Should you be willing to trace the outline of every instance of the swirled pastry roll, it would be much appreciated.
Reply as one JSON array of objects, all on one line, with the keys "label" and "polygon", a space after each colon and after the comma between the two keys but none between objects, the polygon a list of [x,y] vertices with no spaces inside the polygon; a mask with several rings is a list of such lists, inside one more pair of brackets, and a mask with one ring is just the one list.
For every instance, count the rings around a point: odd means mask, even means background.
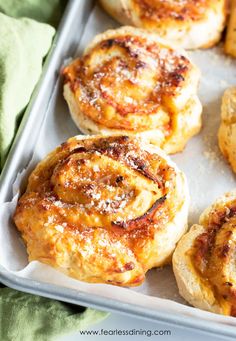
[{"label": "swirled pastry roll", "polygon": [[219,130],[218,136],[219,146],[223,155],[224,155],[229,162],[233,170],[236,174],[236,87],[231,87],[225,91],[222,101],[221,116],[221,124]]},{"label": "swirled pastry roll", "polygon": [[100,0],[101,4],[106,11],[119,22],[125,25],[130,25],[147,29],[158,34],[158,35],[177,47],[188,49],[204,48],[208,48],[214,45],[220,40],[222,32],[224,28],[226,19],[226,0],[170,0]]},{"label": "swirled pastry roll", "polygon": [[114,30],[110,30],[97,36],[84,53],[83,57],[74,61],[64,69],[65,82],[64,89],[64,96],[69,106],[72,117],[79,129],[86,134],[134,134],[141,133],[151,142],[161,147],[168,153],[181,151],[190,137],[199,132],[201,125],[201,116],[202,108],[196,93],[200,75],[199,70],[190,61],[183,52],[175,51],[167,46],[154,34],[148,34],[146,31],[130,27],[124,27]]},{"label": "swirled pastry roll", "polygon": [[217,313],[227,315],[236,316],[236,285],[235,262],[236,224],[236,189],[220,198],[209,208],[204,211],[200,218],[200,225],[193,225],[189,232],[183,236],[178,244],[173,256],[173,267],[180,293],[190,304],[198,308]]},{"label": "swirled pastry roll", "polygon": [[30,176],[26,192],[20,199],[14,216],[14,220],[26,243],[30,261],[37,260],[50,265],[73,277],[83,281],[106,283],[123,286],[135,286],[141,284],[148,269],[165,264],[169,259],[177,242],[186,230],[189,199],[185,177],[167,157],[157,148],[133,137],[123,136],[102,137],[100,136],[87,138],[83,136],[78,136],[68,140],[45,158],[36,168]]}]

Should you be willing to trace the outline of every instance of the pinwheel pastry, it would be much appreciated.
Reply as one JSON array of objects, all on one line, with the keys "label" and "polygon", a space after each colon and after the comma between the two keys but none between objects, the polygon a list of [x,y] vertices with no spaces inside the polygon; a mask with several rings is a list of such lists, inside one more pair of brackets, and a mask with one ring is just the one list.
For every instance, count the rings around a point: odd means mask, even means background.
[{"label": "pinwheel pastry", "polygon": [[173,267],[180,293],[190,304],[198,308],[217,313],[227,315],[236,316],[236,286],[235,263],[236,225],[236,190],[226,194],[219,199],[209,208],[204,211],[200,218],[200,225],[193,225],[189,232],[183,236],[178,244],[173,256]]},{"label": "pinwheel pastry", "polygon": [[82,58],[77,59],[65,68],[63,72],[65,77],[64,94],[69,106],[72,117],[81,131],[87,134],[131,134],[142,133],[148,140],[162,148],[169,153],[181,151],[190,137],[199,132],[201,125],[201,116],[202,108],[196,93],[200,75],[199,70],[190,61],[183,52],[176,51],[168,47],[154,34],[148,34],[146,31],[130,27],[124,27],[114,30],[110,30],[97,36],[85,52]]},{"label": "pinwheel pastry", "polygon": [[231,87],[225,91],[222,102],[221,115],[221,123],[218,135],[219,146],[223,154],[231,165],[234,172],[236,172],[236,87]]},{"label": "pinwheel pastry", "polygon": [[46,157],[36,168],[30,176],[26,192],[19,200],[14,217],[15,222],[25,241],[30,261],[37,260],[52,266],[70,276],[84,281],[106,283],[123,286],[135,286],[141,284],[148,269],[162,265],[168,261],[177,242],[186,230],[189,199],[185,177],[167,157],[156,147],[134,137],[122,136],[100,137],[90,137],[78,136],[68,140]]},{"label": "pinwheel pastry", "polygon": [[147,29],[157,33],[161,37],[167,40],[176,46],[188,49],[205,48],[211,47],[219,41],[225,25],[226,17],[226,8],[227,0],[150,0],[100,0],[101,4],[107,12],[119,22],[126,25],[130,25]]}]

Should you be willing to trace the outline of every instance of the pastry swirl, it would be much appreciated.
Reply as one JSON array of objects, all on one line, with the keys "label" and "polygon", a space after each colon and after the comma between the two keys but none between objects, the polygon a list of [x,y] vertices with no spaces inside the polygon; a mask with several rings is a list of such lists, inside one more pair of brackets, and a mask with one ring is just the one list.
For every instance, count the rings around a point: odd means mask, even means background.
[{"label": "pastry swirl", "polygon": [[236,190],[225,195],[216,201],[211,207],[204,211],[200,218],[200,225],[193,225],[189,232],[181,238],[174,253],[173,260],[173,266],[180,293],[189,303],[196,307],[213,312],[227,315],[236,316],[236,288],[235,265],[236,217]]},{"label": "pastry swirl", "polygon": [[156,33],[161,37],[165,39],[175,46],[188,49],[204,48],[208,48],[214,45],[220,40],[222,32],[224,28],[226,19],[226,0],[186,0],[182,1],[176,0],[172,1],[168,0],[100,0],[101,4],[106,11],[119,22],[125,25],[131,25],[137,27],[144,28]]},{"label": "pastry swirl", "polygon": [[236,174],[236,87],[231,87],[226,90],[223,96],[222,102],[221,113],[221,122],[219,130],[218,135],[219,146],[222,153],[228,161],[232,168]]},{"label": "pastry swirl", "polygon": [[155,266],[159,266],[167,262],[173,251],[176,243],[186,230],[188,205],[189,200],[185,177],[176,167],[158,148],[132,137],[125,136],[91,137],[78,136],[68,140],[40,162],[30,176],[26,192],[20,199],[14,216],[14,220],[25,241],[30,261],[37,260],[50,265],[73,277],[84,281],[106,283],[127,286],[139,285],[144,280],[146,271]]},{"label": "pastry swirl", "polygon": [[63,69],[63,73],[65,77],[64,93],[73,119],[82,132],[96,134],[134,134],[141,133],[151,141],[169,153],[174,153],[183,149],[188,139],[198,132],[201,126],[201,114],[202,108],[196,93],[200,75],[199,70],[190,61],[183,52],[174,50],[167,46],[154,34],[149,34],[145,31],[129,27],[123,27],[116,30],[110,30],[96,37],[92,43],[86,50],[82,58],[77,59]]}]

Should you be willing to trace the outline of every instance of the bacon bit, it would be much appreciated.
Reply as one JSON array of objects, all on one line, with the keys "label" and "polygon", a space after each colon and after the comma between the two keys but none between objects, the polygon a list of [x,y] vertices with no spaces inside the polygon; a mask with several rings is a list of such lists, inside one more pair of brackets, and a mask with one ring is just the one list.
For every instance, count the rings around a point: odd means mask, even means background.
[{"label": "bacon bit", "polygon": [[144,68],[147,64],[146,63],[142,61],[138,61],[135,65],[136,70],[137,69]]},{"label": "bacon bit", "polygon": [[86,152],[87,151],[85,147],[80,147],[82,146],[78,147],[74,149],[73,150],[71,153],[71,154],[82,153]]},{"label": "bacon bit", "polygon": [[63,149],[67,149],[69,145],[68,141],[64,141],[66,142],[61,143],[60,147]]},{"label": "bacon bit", "polygon": [[180,83],[184,81],[186,79],[183,77],[184,76],[180,74],[176,71],[175,71],[170,74],[170,80],[166,82],[166,85],[169,85],[177,87],[181,84]]},{"label": "bacon bit", "polygon": [[124,40],[124,37],[118,37],[113,39],[109,39],[101,42],[100,44],[101,48],[105,49],[106,48],[110,48],[115,45],[117,45],[125,50],[129,55],[135,59],[138,58],[138,53],[133,51],[133,50],[130,45],[130,41],[132,41],[132,44],[135,44],[140,45],[140,43],[139,39],[131,36],[127,35]]},{"label": "bacon bit", "polygon": [[[217,230],[222,227],[221,226],[231,218],[235,216],[236,216],[236,206],[231,206],[233,207],[224,207],[223,209],[219,210],[215,210],[211,212],[209,219],[208,225],[209,230],[213,230],[215,229]],[[230,230],[229,233],[231,233]]]},{"label": "bacon bit", "polygon": [[231,231],[227,231],[226,234],[226,238],[228,238],[234,233]]},{"label": "bacon bit", "polygon": [[236,306],[232,306],[231,309],[231,313],[230,314],[232,317],[236,317]]},{"label": "bacon bit", "polygon": [[205,269],[207,260],[207,255],[209,251],[211,243],[209,237],[210,236],[206,233],[202,233],[201,235],[197,237],[194,243],[194,247],[196,251],[194,255],[194,262],[200,272],[203,273]]},{"label": "bacon bit", "polygon": [[122,176],[118,176],[116,179],[116,183],[119,183],[123,181],[124,179],[124,177]]},{"label": "bacon bit", "polygon": [[221,256],[225,258],[226,258],[229,252],[230,248],[231,247],[227,244],[223,246],[222,245],[221,252]]},{"label": "bacon bit", "polygon": [[234,285],[230,282],[225,282],[225,285],[231,287]]},{"label": "bacon bit", "polygon": [[115,270],[114,272],[121,273],[128,272],[126,271],[131,271],[135,268],[135,264],[132,262],[128,262],[130,263],[127,263],[122,267]]},{"label": "bacon bit", "polygon": [[113,39],[107,39],[107,40],[101,43],[101,47],[104,48],[108,48],[112,47],[115,42],[115,40]]},{"label": "bacon bit", "polygon": [[235,207],[231,207],[230,210],[229,214],[228,212],[228,217],[230,218],[236,216],[236,205]]}]

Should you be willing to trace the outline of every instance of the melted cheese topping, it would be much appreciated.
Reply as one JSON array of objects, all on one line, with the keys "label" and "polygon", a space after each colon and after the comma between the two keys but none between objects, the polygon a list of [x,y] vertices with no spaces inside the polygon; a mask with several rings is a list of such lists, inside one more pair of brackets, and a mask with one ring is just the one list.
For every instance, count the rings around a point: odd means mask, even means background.
[{"label": "melted cheese topping", "polygon": [[[91,282],[103,282],[121,285],[139,285],[144,279],[145,272],[157,263],[160,258],[159,251],[157,247],[158,233],[165,238],[165,228],[182,208],[186,198],[185,190],[179,195],[176,187],[179,176],[174,168],[159,154],[143,148],[139,140],[125,136],[114,136],[115,137],[72,138],[59,147],[37,166],[30,177],[26,192],[19,200],[14,217],[17,227],[21,232],[26,243],[30,261],[36,259],[56,267],[74,277]],[[172,232],[171,250],[166,251],[165,259],[173,250],[174,244],[184,231],[185,220],[187,216],[187,211],[179,224],[182,232]]]},{"label": "melted cheese topping", "polygon": [[[192,64],[184,55],[169,48],[148,37],[128,34],[122,35],[117,34],[116,36],[100,41],[81,58],[76,60],[64,69],[65,81],[69,83],[81,112],[94,122],[106,128],[140,132],[148,130],[159,129],[167,137],[171,134],[175,117],[196,91],[198,80],[198,74]],[[189,85],[192,72],[195,77]]]}]

